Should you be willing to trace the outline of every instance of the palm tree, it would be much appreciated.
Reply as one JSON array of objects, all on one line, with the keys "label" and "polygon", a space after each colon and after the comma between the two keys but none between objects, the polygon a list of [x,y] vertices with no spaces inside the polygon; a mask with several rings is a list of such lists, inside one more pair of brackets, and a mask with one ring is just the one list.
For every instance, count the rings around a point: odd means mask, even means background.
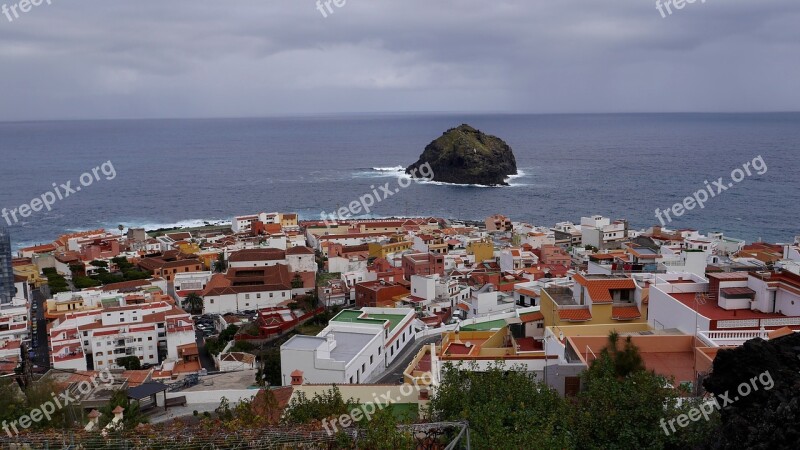
[{"label": "palm tree", "polygon": [[203,311],[203,300],[201,296],[196,293],[189,293],[183,302],[184,309],[188,306],[192,314],[196,314]]}]

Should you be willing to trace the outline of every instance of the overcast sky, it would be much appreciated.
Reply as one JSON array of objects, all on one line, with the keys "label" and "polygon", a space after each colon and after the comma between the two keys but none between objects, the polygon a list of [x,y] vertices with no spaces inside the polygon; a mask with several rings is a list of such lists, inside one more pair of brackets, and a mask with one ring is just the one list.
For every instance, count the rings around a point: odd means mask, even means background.
[{"label": "overcast sky", "polygon": [[[0,14],[0,120],[96,118],[201,117],[288,115],[312,113],[432,111],[487,112],[558,112],[800,111],[800,0],[699,0],[663,19],[652,0],[349,0],[326,18],[316,8],[316,0],[116,0],[48,0],[11,21]],[[0,0],[10,7],[20,0]]]}]

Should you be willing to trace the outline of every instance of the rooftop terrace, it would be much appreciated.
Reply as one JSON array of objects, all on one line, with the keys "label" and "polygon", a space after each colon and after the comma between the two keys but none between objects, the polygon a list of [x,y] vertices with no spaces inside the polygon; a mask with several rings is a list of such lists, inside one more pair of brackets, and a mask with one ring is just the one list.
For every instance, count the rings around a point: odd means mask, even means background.
[{"label": "rooftop terrace", "polygon": [[339,322],[344,322],[370,324],[372,325],[385,323],[385,321],[389,321],[390,327],[390,331],[392,331],[405,319],[406,315],[402,314],[371,314],[358,310],[343,310],[332,319],[332,321]]}]

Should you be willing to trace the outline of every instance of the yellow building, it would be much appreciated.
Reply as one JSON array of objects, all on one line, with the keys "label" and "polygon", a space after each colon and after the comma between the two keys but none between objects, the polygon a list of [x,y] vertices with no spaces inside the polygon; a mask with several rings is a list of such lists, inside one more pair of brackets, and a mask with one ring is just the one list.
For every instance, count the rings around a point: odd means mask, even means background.
[{"label": "yellow building", "polygon": [[13,274],[19,276],[27,278],[28,283],[38,288],[39,287],[47,282],[47,279],[40,275],[39,270],[37,266],[33,264],[26,264],[22,265],[15,265],[13,268]]},{"label": "yellow building", "polygon": [[378,243],[369,243],[369,256],[372,257],[386,258],[390,254],[401,252],[411,249],[413,245],[413,243],[409,241],[398,241],[400,242]]},{"label": "yellow building", "polygon": [[220,250],[216,251],[211,251],[205,250],[195,255],[203,264],[204,270],[213,270],[215,262],[217,261],[221,252]]},{"label": "yellow building", "polygon": [[198,254],[201,250],[200,246],[196,243],[188,242],[184,242],[177,244],[177,246],[181,253],[189,255],[194,255]]},{"label": "yellow building", "polygon": [[282,227],[298,227],[298,217],[296,213],[281,213],[280,216],[280,222]]},{"label": "yellow building", "polygon": [[570,287],[561,286],[542,289],[540,300],[540,310],[544,317],[545,326],[590,325],[625,323],[647,323],[647,311],[648,289],[639,287],[633,279],[627,276],[587,275],[576,274],[573,278],[576,282]]},{"label": "yellow building", "polygon": [[468,245],[466,250],[468,255],[475,255],[475,261],[477,265],[485,261],[494,259],[494,244],[490,241],[482,241],[480,242],[472,242]]}]

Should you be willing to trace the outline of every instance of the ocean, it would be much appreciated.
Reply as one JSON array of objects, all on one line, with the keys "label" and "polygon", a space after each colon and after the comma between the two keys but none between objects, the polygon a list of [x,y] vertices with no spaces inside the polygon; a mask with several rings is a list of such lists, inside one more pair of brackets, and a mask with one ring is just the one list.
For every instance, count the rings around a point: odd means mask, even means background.
[{"label": "ocean", "polygon": [[[370,194],[375,204],[365,216],[432,216],[479,221],[496,212],[537,225],[551,226],[560,221],[580,222],[580,217],[597,214],[628,220],[634,229],[660,224],[653,211],[667,209],[722,177],[731,186],[709,198],[702,209],[697,207],[668,223],[669,227],[723,232],[729,236],[754,241],[788,242],[800,234],[798,201],[800,197],[800,114],[649,114],[557,115],[385,114],[244,119],[0,122],[0,208],[14,209],[25,203],[43,210],[0,221],[10,229],[14,248],[53,241],[61,233],[94,228],[140,227],[155,228],[231,220],[232,216],[265,211],[298,212],[302,219],[317,219]],[[408,182],[400,169],[416,161],[426,145],[450,128],[464,123],[504,139],[513,148],[521,174],[511,179],[509,187],[477,187]],[[732,171],[761,156],[765,170],[743,174],[741,181],[729,183]],[[30,201],[52,191],[51,211]],[[70,189],[60,187],[70,181]]]}]

